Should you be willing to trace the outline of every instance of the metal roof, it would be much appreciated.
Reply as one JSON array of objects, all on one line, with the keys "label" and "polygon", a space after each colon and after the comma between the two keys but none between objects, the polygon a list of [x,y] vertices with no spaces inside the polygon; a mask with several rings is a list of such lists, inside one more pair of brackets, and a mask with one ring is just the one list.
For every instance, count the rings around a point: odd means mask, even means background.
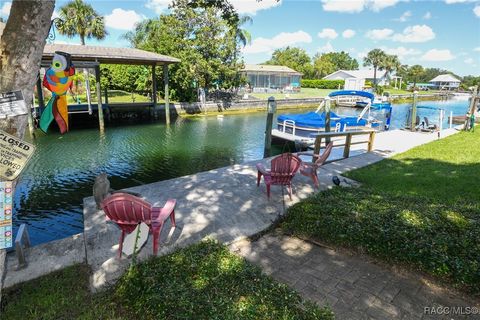
[{"label": "metal roof", "polygon": [[301,75],[303,74],[286,66],[274,65],[254,65],[246,64],[244,68],[241,70],[244,72],[255,72],[276,73],[285,73],[297,75]]},{"label": "metal roof", "polygon": [[61,51],[69,53],[74,61],[89,61],[107,64],[119,64],[142,65],[161,65],[181,62],[176,58],[147,51],[131,48],[122,48],[80,45],[60,44],[46,44],[44,50],[42,57],[42,60],[50,60],[53,56],[55,51]]},{"label": "metal roof", "polygon": [[[364,69],[362,70],[338,70],[324,77],[324,79],[335,77],[337,73],[339,74],[343,73],[348,75],[352,78],[363,79],[373,79],[374,77],[374,70],[372,69]],[[381,79],[382,78],[386,75],[386,71],[381,70],[377,70],[377,79]]]},{"label": "metal roof", "polygon": [[460,83],[461,81],[455,77],[450,74],[441,74],[443,75],[439,75],[433,79],[428,82],[456,82]]}]

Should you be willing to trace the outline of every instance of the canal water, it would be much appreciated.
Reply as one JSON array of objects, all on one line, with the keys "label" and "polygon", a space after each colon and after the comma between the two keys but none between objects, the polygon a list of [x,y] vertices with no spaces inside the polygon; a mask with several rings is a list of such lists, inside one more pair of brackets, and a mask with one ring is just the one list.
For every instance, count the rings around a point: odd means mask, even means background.
[{"label": "canal water", "polygon": [[[14,199],[14,231],[23,223],[27,223],[32,243],[37,244],[66,237],[81,232],[83,228],[82,205],[84,197],[91,196],[94,179],[99,173],[107,172],[113,189],[120,189],[186,175],[261,158],[263,154],[265,122],[266,113],[252,113],[219,117],[178,118],[169,128],[162,123],[132,124],[107,128],[105,134],[101,135],[96,128],[88,129],[76,129],[63,136],[53,132],[46,135],[41,135],[32,142],[37,146],[36,152],[18,183]],[[464,115],[468,106],[468,101],[448,100],[450,101],[422,102],[420,104],[445,108],[447,117],[452,110],[455,115]],[[404,125],[409,104],[400,104],[393,107],[392,128],[400,128]],[[272,152],[277,153],[291,151],[287,147],[275,147]],[[349,108],[348,113],[359,112]],[[434,113],[427,116],[431,119],[435,117]],[[342,114],[346,110],[341,110],[337,112]],[[303,109],[297,112],[307,112]]]}]

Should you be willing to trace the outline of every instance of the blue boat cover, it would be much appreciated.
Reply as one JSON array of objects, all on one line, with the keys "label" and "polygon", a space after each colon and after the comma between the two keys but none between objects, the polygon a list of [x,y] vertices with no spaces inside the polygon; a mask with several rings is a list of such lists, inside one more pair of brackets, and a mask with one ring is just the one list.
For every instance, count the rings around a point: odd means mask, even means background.
[{"label": "blue boat cover", "polygon": [[[286,120],[293,120],[296,126],[312,128],[321,128],[325,127],[325,112],[320,114],[313,112],[302,114],[283,114],[278,116],[277,121],[278,123],[282,123]],[[367,124],[367,120],[363,119],[358,120],[357,116],[340,116],[331,111],[330,115],[331,121],[331,127],[335,127],[339,122],[341,125],[342,131],[345,125],[350,126],[363,126]]]},{"label": "blue boat cover", "polygon": [[364,91],[347,90],[344,90],[340,91],[335,91],[329,94],[329,97],[342,96],[359,96],[367,98],[369,98],[373,103],[374,99],[374,95],[371,93]]}]

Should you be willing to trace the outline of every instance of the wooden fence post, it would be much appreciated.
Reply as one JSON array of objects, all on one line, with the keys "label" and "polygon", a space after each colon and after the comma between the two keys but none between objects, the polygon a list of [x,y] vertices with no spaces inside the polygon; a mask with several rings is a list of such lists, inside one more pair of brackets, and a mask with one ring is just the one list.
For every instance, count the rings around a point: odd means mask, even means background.
[{"label": "wooden fence post", "polygon": [[315,142],[313,155],[312,160],[312,162],[315,162],[319,156],[320,154],[322,138],[321,136],[317,136]]},{"label": "wooden fence post", "polygon": [[343,156],[344,158],[348,158],[349,157],[351,142],[352,138],[352,134],[350,133],[348,133],[346,137],[346,139],[345,143]]},{"label": "wooden fence post", "polygon": [[368,148],[367,151],[370,152],[373,150],[373,147],[375,135],[375,131],[372,131],[369,136]]}]

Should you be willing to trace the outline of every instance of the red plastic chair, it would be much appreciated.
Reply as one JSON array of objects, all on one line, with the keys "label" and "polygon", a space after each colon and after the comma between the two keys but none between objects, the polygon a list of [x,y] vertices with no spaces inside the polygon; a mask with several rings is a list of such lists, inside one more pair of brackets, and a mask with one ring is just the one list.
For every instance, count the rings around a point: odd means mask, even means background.
[{"label": "red plastic chair", "polygon": [[270,198],[270,185],[283,185],[287,186],[290,198],[291,201],[292,195],[291,181],[294,176],[300,167],[301,161],[297,156],[290,153],[285,153],[271,160],[271,169],[267,170],[262,163],[258,163],[256,167],[258,171],[257,174],[257,187],[259,186],[262,175],[266,185],[268,198]]},{"label": "red plastic chair", "polygon": [[102,207],[107,217],[118,225],[122,231],[119,244],[119,258],[121,258],[124,238],[126,234],[130,234],[142,221],[150,227],[150,233],[153,234],[153,252],[155,256],[158,251],[158,242],[163,225],[165,220],[170,217],[172,227],[176,227],[175,220],[175,214],[174,210],[176,203],[176,199],[169,199],[163,208],[159,207],[152,207],[152,205],[142,199],[127,193],[115,193],[103,200]]},{"label": "red plastic chair", "polygon": [[313,181],[315,188],[319,188],[319,183],[317,173],[317,169],[325,163],[329,156],[332,150],[333,146],[333,142],[330,142],[326,147],[324,151],[321,155],[314,155],[313,153],[303,152],[297,153],[297,155],[310,155],[318,157],[313,163],[303,162],[300,168],[300,173],[305,176],[310,177]]}]

